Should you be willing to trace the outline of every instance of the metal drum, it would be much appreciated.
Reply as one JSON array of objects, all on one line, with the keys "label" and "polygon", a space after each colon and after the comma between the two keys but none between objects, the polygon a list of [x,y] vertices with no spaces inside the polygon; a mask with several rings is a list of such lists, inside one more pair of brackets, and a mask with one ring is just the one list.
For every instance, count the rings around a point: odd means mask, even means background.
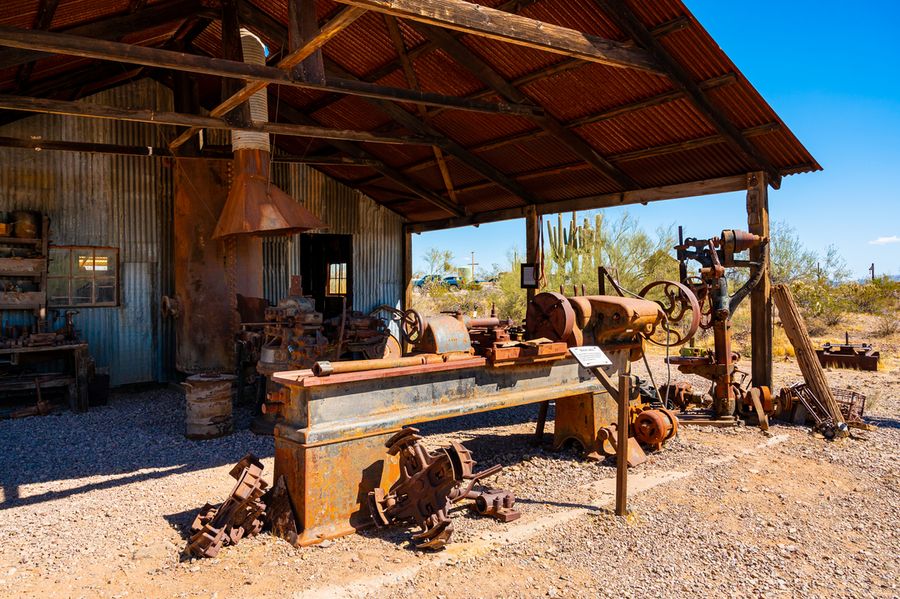
[{"label": "metal drum", "polygon": [[37,237],[40,223],[40,214],[35,212],[20,210],[11,212],[11,222],[13,226],[13,235],[18,238],[29,239],[33,239]]},{"label": "metal drum", "polygon": [[198,374],[190,377],[183,383],[186,393],[186,437],[193,439],[207,439],[223,436],[233,432],[232,404],[232,384],[236,377],[228,374]]}]

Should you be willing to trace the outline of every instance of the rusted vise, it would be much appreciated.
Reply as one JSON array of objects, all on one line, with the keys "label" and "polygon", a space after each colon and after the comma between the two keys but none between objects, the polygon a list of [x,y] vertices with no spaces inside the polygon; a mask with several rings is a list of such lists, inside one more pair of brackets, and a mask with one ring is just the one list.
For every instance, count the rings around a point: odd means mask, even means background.
[{"label": "rusted vise", "polygon": [[442,549],[448,542],[453,530],[449,512],[450,506],[464,499],[475,499],[475,509],[478,513],[506,521],[515,520],[519,514],[513,508],[515,500],[511,493],[493,489],[482,492],[473,491],[474,485],[480,480],[497,473],[502,467],[498,465],[476,474],[473,470],[476,463],[469,450],[460,443],[451,440],[451,445],[429,452],[421,442],[422,438],[414,428],[404,428],[387,442],[388,453],[399,458],[400,476],[387,493],[379,487],[368,493],[368,502],[373,519],[377,525],[416,523],[422,531],[412,536],[418,549]]},{"label": "rusted vise", "polygon": [[268,484],[261,477],[263,466],[255,456],[248,454],[235,465],[229,474],[237,481],[227,500],[218,507],[207,504],[200,510],[191,527],[192,535],[184,553],[197,557],[215,557],[223,546],[236,544],[241,538],[258,534],[263,527],[266,505],[260,500]]}]

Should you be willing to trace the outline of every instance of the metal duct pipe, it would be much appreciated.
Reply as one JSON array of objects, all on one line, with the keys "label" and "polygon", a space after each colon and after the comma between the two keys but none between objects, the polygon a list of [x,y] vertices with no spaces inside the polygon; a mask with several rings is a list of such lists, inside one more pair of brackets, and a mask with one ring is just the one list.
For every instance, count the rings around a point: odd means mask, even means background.
[{"label": "metal duct pipe", "polygon": [[[264,132],[248,131],[241,131],[232,131],[232,146],[234,151],[245,149],[254,149],[268,152],[270,148],[270,139],[268,134]],[[243,54],[243,61],[250,64],[265,65],[266,61],[264,44],[256,35],[242,27],[240,31]],[[248,101],[251,120],[255,122],[268,122],[267,90],[263,89],[252,95]]]}]

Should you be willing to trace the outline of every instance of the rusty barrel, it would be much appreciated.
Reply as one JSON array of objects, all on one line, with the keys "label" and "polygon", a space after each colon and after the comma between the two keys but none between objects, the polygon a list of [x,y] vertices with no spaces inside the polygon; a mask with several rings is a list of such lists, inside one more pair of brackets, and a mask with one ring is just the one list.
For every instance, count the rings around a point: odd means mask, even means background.
[{"label": "rusty barrel", "polygon": [[232,404],[232,384],[236,377],[228,374],[198,374],[187,378],[183,385],[186,395],[186,404],[185,435],[191,439],[207,439],[223,436],[233,432]]}]

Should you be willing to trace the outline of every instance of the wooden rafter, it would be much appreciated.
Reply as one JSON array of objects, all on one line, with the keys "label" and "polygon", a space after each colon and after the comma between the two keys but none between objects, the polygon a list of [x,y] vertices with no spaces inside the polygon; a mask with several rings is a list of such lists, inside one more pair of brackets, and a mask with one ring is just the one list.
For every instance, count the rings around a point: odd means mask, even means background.
[{"label": "wooden rafter", "polygon": [[[394,121],[413,132],[434,139],[437,146],[447,154],[451,155],[481,177],[516,196],[528,204],[538,203],[538,199],[524,188],[513,178],[507,175],[480,157],[467,150],[429,124],[406,111],[397,104],[368,98],[367,101],[377,106]],[[336,65],[330,63],[325,66],[330,70],[338,70],[340,75],[348,78],[353,76]]]},{"label": "wooden rafter", "polygon": [[[38,30],[49,30],[58,6],[60,0],[41,0],[39,5],[38,12],[34,21],[32,28]],[[17,87],[20,90],[26,89],[35,65],[34,61],[23,64],[20,66],[16,76]]]},{"label": "wooden rafter", "polygon": [[[113,40],[143,30],[184,19],[189,16],[215,16],[213,11],[204,7],[199,0],[177,0],[153,6],[133,13],[101,20],[89,24],[72,27],[58,32],[100,40]],[[9,48],[0,50],[0,70],[17,66],[47,57],[49,53],[26,49]]]},{"label": "wooden rafter", "polygon": [[[382,164],[374,168],[384,177],[400,185],[422,199],[456,217],[462,217],[467,214],[464,209],[452,203],[445,198],[417,184],[409,177],[401,173],[392,167]],[[345,154],[354,158],[362,159],[377,160],[376,157],[355,143],[339,140],[329,140],[327,143]],[[290,122],[311,125],[316,124],[313,119],[283,101],[278,107],[278,117],[282,117]]]},{"label": "wooden rafter", "polygon": [[401,88],[394,88],[370,84],[357,80],[330,78],[324,83],[311,82],[295,79],[290,72],[281,68],[246,63],[160,49],[56,33],[32,31],[0,26],[0,46],[40,50],[46,52],[110,61],[128,63],[252,81],[266,85],[275,84],[326,91],[336,91],[347,94],[395,101],[416,102],[434,106],[453,106],[463,110],[480,112],[514,114],[522,116],[542,115],[543,111],[530,106],[488,103]]},{"label": "wooden rafter", "polygon": [[[583,67],[592,63],[573,58],[566,58],[557,63],[519,77],[509,82],[511,85],[518,88],[561,73]],[[653,34],[659,38],[689,27],[690,21],[687,17],[679,17],[653,28]],[[388,76],[402,67],[399,59],[387,63],[361,78],[365,82],[374,83]],[[414,61],[438,48],[437,44],[430,39],[407,51],[410,61]],[[310,115],[341,100],[343,96],[336,94],[330,94],[308,106]],[[497,9],[513,12],[535,2],[530,0],[526,2],[508,2]],[[469,99],[485,99],[494,95],[494,90],[487,89],[465,96]],[[429,111],[429,117],[433,118],[447,109],[435,108]],[[249,13],[261,13],[259,9],[253,7],[247,9]],[[622,42],[627,46],[634,46],[633,42]],[[457,37],[456,32],[448,31],[450,35]]]},{"label": "wooden rafter", "polygon": [[[398,53],[408,85],[412,89],[420,89],[419,83],[413,67],[412,62],[409,58],[403,38],[396,17],[385,14],[384,19],[388,32]],[[452,179],[442,149],[433,145],[432,150],[449,197],[454,203],[458,203]],[[422,104],[417,104],[417,109],[423,120],[427,117],[427,108]]]},{"label": "wooden rafter", "polygon": [[[563,125],[568,128],[572,129],[607,120],[681,99],[685,97],[684,93],[678,90],[673,90],[620,106],[598,113],[570,121]],[[546,130],[541,129],[536,131],[528,131],[484,142],[468,149],[473,152],[481,153],[509,145],[530,141],[548,134]],[[733,73],[713,78],[700,83],[701,89],[708,90],[734,83],[737,79]],[[425,169],[430,168],[432,164],[430,160],[425,160],[403,167],[403,172],[412,173]],[[716,136],[714,142],[724,141]],[[607,160],[614,160],[616,157],[607,157]]]},{"label": "wooden rafter", "polygon": [[[688,183],[671,185],[631,191],[589,196],[540,204],[535,207],[539,214],[550,214],[589,210],[622,205],[645,204],[649,202],[675,199],[738,191],[746,188],[746,175],[737,175]],[[530,207],[516,207],[479,213],[466,216],[420,223],[410,223],[404,227],[407,232],[417,233],[523,218]]]},{"label": "wooden rafter", "polygon": [[149,123],[153,124],[229,130],[242,130],[272,133],[282,135],[323,139],[346,140],[362,142],[407,145],[432,145],[438,140],[420,137],[379,135],[359,131],[330,129],[326,127],[283,123],[253,123],[238,127],[219,117],[211,117],[141,109],[131,109],[80,102],[75,102],[6,95],[0,95],[0,109],[104,119]]},{"label": "wooden rafter", "polygon": [[[288,52],[292,54],[315,39],[319,28],[317,24],[315,0],[288,0]],[[312,81],[325,82],[325,71],[321,48],[319,48],[295,67],[294,72],[297,77]]]},{"label": "wooden rafter", "polygon": [[688,72],[651,33],[641,20],[636,16],[624,0],[593,0],[597,5],[625,32],[652,56],[654,61],[662,68],[674,85],[688,96],[697,108],[710,122],[735,151],[754,167],[767,173],[773,186],[777,188],[780,184],[781,174],[758,149],[743,136],[740,131],[717,106],[713,104]]},{"label": "wooden rafter", "polygon": [[[530,99],[522,92],[507,81],[493,68],[446,31],[438,28],[418,25],[420,32],[434,40],[443,51],[483,82],[486,86],[510,101],[521,104],[530,103]],[[606,177],[625,189],[634,189],[638,185],[626,174],[603,157],[582,138],[567,128],[560,121],[548,115],[537,121],[541,129],[556,139],[576,155]]]},{"label": "wooden rafter", "polygon": [[658,69],[653,59],[642,50],[625,46],[619,43],[596,36],[461,0],[337,0],[338,2],[462,32],[556,53],[620,68],[629,68],[658,73]]},{"label": "wooden rafter", "polygon": [[[616,154],[608,157],[611,161],[619,163],[660,156],[697,149],[714,145],[727,143],[719,134],[693,139]],[[517,180],[524,181],[537,179],[566,172],[585,170],[589,165],[579,161],[527,172],[516,176]],[[742,135],[747,138],[757,137],[780,129],[780,123],[774,122],[743,130]],[[482,183],[476,183],[467,186],[458,188],[458,193],[466,193],[487,188],[489,185]]]}]

